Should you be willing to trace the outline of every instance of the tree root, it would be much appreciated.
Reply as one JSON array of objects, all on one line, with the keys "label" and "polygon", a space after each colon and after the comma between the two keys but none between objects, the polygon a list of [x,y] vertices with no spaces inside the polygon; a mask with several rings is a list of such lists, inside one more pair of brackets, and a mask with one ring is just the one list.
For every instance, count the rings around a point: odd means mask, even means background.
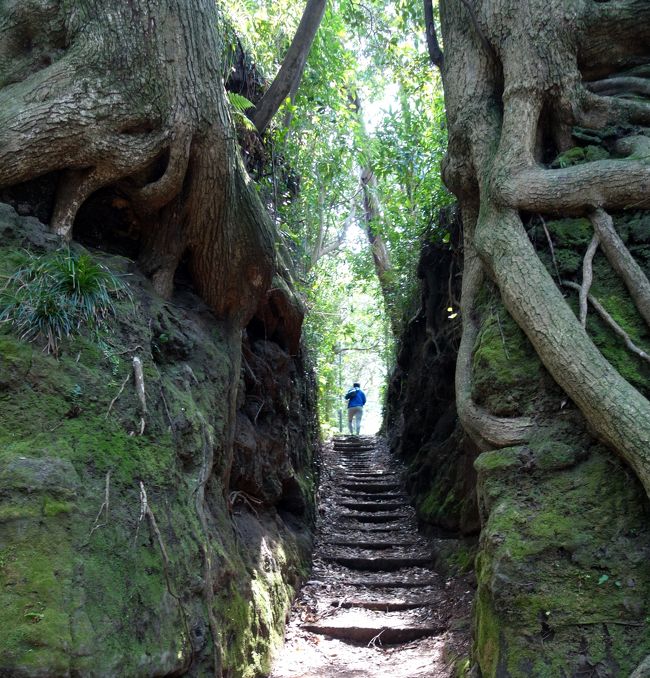
[{"label": "tree root", "polygon": [[650,655],[648,655],[635,670],[630,676],[630,678],[650,678]]},{"label": "tree root", "polygon": [[500,198],[506,205],[521,210],[539,212],[551,212],[564,211],[571,214],[584,214],[590,206],[617,209],[632,208],[650,208],[650,166],[634,160],[602,160],[562,169],[524,169],[499,180],[498,190]]},{"label": "tree root", "polygon": [[113,399],[110,404],[105,417],[107,419],[115,403],[119,397],[122,393],[131,375],[129,372],[125,378],[117,394]]},{"label": "tree root", "polygon": [[[591,295],[587,295],[586,299],[589,301],[602,319],[618,336],[622,338],[628,350],[644,360],[650,362],[650,355],[637,347],[632,341],[630,337],[605,309],[600,302]],[[583,288],[578,284],[568,281],[563,281],[564,285],[573,289],[577,289],[581,295]]]},{"label": "tree root", "polygon": [[199,540],[204,566],[204,580],[203,591],[208,617],[208,622],[213,641],[213,653],[214,675],[219,676],[222,669],[223,659],[219,641],[220,637],[218,625],[214,612],[213,568],[209,545],[210,541],[210,532],[205,507],[205,492],[207,484],[211,475],[214,458],[214,443],[207,422],[201,417],[203,440],[203,461],[199,474],[195,491],[195,509],[204,535]]},{"label": "tree root", "polygon": [[579,289],[579,317],[582,327],[586,327],[587,307],[587,299],[591,285],[593,281],[593,259],[599,244],[598,234],[594,234],[585,254],[583,261],[582,278],[582,283]]},{"label": "tree root", "polygon": [[[110,470],[106,473],[105,482],[105,489],[104,500],[101,505],[92,527],[88,536],[88,541],[96,530],[107,525],[109,517],[110,495],[110,480],[111,472]],[[99,523],[99,519],[103,512],[104,514],[104,522]]]},{"label": "tree root", "polygon": [[466,242],[465,259],[465,270],[462,283],[461,308],[463,330],[457,358],[455,383],[456,387],[456,406],[461,423],[472,439],[482,451],[525,443],[529,440],[535,428],[535,424],[531,419],[524,417],[514,419],[494,416],[479,407],[472,398],[472,355],[478,332],[475,316],[474,301],[483,282],[484,275],[482,265],[477,256],[469,254]]},{"label": "tree root", "polygon": [[183,604],[179,596],[172,590],[170,574],[170,560],[160,531],[154,514],[149,504],[145,487],[142,481],[140,481],[140,499],[141,503],[138,527],[145,517],[156,540],[162,557],[163,571],[167,590],[170,596],[175,599],[179,607],[184,627],[186,640],[189,645],[189,654],[183,669],[187,670],[193,661],[194,653],[194,648],[190,631],[187,613]]},{"label": "tree root", "polygon": [[229,493],[228,500],[229,508],[232,509],[237,501],[240,500],[249,507],[257,518],[258,514],[254,504],[260,505],[262,501],[241,490],[236,490]]},{"label": "tree root", "polygon": [[589,90],[602,96],[610,96],[624,94],[636,94],[644,96],[650,96],[650,80],[645,78],[629,76],[617,76],[596,81],[589,82],[585,84]]},{"label": "tree root", "polygon": [[558,280],[558,284],[561,284],[561,278],[558,267],[553,243],[545,221],[541,215],[537,215],[540,220],[548,243],[555,272]]},{"label": "tree root", "polygon": [[135,356],[133,359],[133,368],[136,392],[140,405],[140,426],[139,435],[142,436],[145,429],[145,416],[147,413],[147,409],[145,391],[143,370],[142,363],[139,357]]},{"label": "tree root", "polygon": [[650,282],[642,269],[630,253],[615,229],[611,216],[601,209],[596,209],[589,215],[596,234],[600,241],[602,249],[614,270],[619,274],[627,288],[639,312],[649,327],[650,325]]},{"label": "tree root", "polygon": [[188,168],[192,138],[192,131],[187,125],[177,124],[174,129],[169,147],[169,155],[166,169],[162,177],[156,181],[136,190],[132,194],[135,208],[146,213],[158,211],[176,197],[180,191]]}]

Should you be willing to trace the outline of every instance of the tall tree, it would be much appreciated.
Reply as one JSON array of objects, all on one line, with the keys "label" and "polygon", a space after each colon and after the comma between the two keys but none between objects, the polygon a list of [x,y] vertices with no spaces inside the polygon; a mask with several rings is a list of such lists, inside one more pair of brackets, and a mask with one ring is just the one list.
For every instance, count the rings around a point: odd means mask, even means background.
[{"label": "tall tree", "polygon": [[471,399],[470,357],[476,335],[474,307],[483,278],[487,275],[497,284],[506,307],[528,337],[548,370],[581,410],[595,431],[631,465],[650,496],[650,404],[599,352],[532,247],[522,223],[522,212],[580,214],[591,219],[605,254],[632,289],[637,286],[641,294],[632,296],[643,311],[649,283],[617,237],[608,212],[649,207],[650,170],[642,155],[648,139],[633,131],[617,145],[618,160],[600,160],[572,167],[552,169],[543,164],[549,142],[558,154],[572,146],[573,126],[599,130],[612,123],[633,126],[650,124],[650,103],[637,95],[647,91],[647,69],[633,69],[649,57],[650,5],[642,0],[626,0],[616,3],[550,2],[474,2],[470,0],[447,0],[441,3],[443,37],[446,45],[443,75],[449,122],[449,153],[444,171],[445,180],[461,202],[466,252],[462,304],[464,329],[457,370],[458,411],[466,427],[483,446],[503,446],[527,440],[532,430],[531,421],[495,419],[475,406]]},{"label": "tall tree", "polygon": [[139,218],[143,248],[141,262],[160,294],[169,295],[180,257],[187,255],[193,278],[200,293],[221,317],[236,317],[240,325],[251,315],[271,278],[273,266],[273,228],[241,163],[223,86],[218,10],[212,0],[113,2],[74,1],[30,2],[2,6],[0,27],[3,49],[0,70],[0,188],[53,172],[61,173],[50,228],[64,238],[70,238],[77,211],[90,194],[105,186],[118,186]]}]

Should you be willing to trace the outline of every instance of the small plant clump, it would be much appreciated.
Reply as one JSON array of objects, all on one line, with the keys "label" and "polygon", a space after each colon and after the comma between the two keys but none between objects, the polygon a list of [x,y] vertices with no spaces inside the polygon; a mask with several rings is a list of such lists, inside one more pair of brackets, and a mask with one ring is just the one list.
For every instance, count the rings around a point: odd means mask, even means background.
[{"label": "small plant clump", "polygon": [[25,341],[45,341],[45,352],[58,355],[60,340],[86,328],[98,331],[108,316],[114,314],[114,300],[120,297],[130,297],[129,291],[120,279],[86,253],[73,252],[68,247],[42,255],[25,252],[23,263],[7,280],[0,293],[0,323],[8,323]]}]

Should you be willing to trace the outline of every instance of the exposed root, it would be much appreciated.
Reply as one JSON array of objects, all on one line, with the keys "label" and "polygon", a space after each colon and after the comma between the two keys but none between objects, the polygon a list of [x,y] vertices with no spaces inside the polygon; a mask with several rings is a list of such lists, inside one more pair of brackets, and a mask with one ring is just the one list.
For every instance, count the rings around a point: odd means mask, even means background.
[{"label": "exposed root", "polygon": [[257,518],[258,514],[254,504],[260,505],[262,501],[241,490],[236,490],[229,493],[228,498],[229,507],[232,509],[237,501],[240,500],[247,505]]},{"label": "exposed root", "polygon": [[214,442],[207,423],[201,417],[203,440],[203,462],[199,472],[195,494],[195,508],[203,534],[199,541],[204,564],[203,591],[206,607],[209,627],[211,632],[213,643],[213,653],[214,675],[217,676],[221,670],[223,662],[221,650],[219,641],[220,637],[218,625],[214,612],[213,566],[209,545],[210,541],[210,532],[205,507],[205,490],[211,474],[214,460]]},{"label": "exposed root", "polygon": [[554,247],[552,240],[545,221],[541,215],[537,215],[541,223],[548,243],[555,272],[558,280],[558,284],[561,284],[561,278],[557,264]]},{"label": "exposed root", "polygon": [[136,208],[144,212],[153,212],[162,208],[178,195],[181,189],[188,167],[192,137],[192,131],[186,125],[178,125],[174,130],[169,149],[169,156],[166,169],[162,177],[156,181],[138,189],[132,195]]},{"label": "exposed root", "polygon": [[381,635],[384,633],[385,629],[381,629],[383,630],[381,631],[372,638],[370,640],[367,644],[368,647],[373,647],[374,649],[377,645],[377,642],[380,646],[381,644]]},{"label": "exposed root", "polygon": [[603,250],[612,267],[619,275],[625,284],[639,312],[650,327],[650,282],[642,269],[631,254],[616,231],[611,216],[601,209],[596,209],[589,215]]},{"label": "exposed root", "polygon": [[133,369],[135,381],[136,392],[140,405],[140,425],[139,436],[143,435],[145,428],[145,417],[147,411],[143,370],[142,363],[139,357],[135,356],[133,359]]},{"label": "exposed root", "polygon": [[603,160],[561,169],[527,169],[511,174],[499,182],[499,194],[504,203],[513,208],[521,210],[539,212],[552,212],[563,211],[573,214],[583,214],[590,206],[616,209],[633,208],[650,208],[650,166],[635,160]]},{"label": "exposed root", "polygon": [[189,645],[189,652],[184,669],[185,671],[190,666],[194,656],[194,649],[186,611],[179,596],[172,590],[170,574],[170,560],[160,531],[154,514],[149,504],[145,487],[142,481],[140,481],[140,496],[141,504],[138,525],[146,518],[159,547],[162,559],[163,568],[163,572],[168,593],[175,599],[179,607],[183,621],[186,641]]},{"label": "exposed root", "polygon": [[582,279],[582,283],[579,294],[579,318],[582,326],[586,328],[587,306],[587,299],[591,285],[593,281],[593,259],[599,244],[599,238],[595,232],[588,247],[583,260]]},{"label": "exposed root", "polygon": [[586,83],[586,87],[592,92],[605,96],[610,96],[622,94],[635,94],[645,96],[650,96],[650,80],[645,78],[629,76],[617,76],[601,80]]},{"label": "exposed root", "polygon": [[463,426],[473,440],[482,451],[510,446],[528,442],[535,428],[534,422],[528,417],[508,418],[494,416],[478,406],[472,398],[472,354],[478,333],[478,329],[475,317],[474,301],[483,282],[484,275],[481,263],[476,255],[469,255],[466,249],[465,268],[463,283],[461,316],[462,314],[463,330],[456,365],[456,399],[459,418]]},{"label": "exposed root", "polygon": [[[109,517],[110,495],[110,480],[111,472],[110,470],[106,473],[105,482],[105,491],[104,500],[101,505],[92,527],[88,536],[88,540],[96,530],[107,525]],[[100,523],[98,522],[103,512],[104,514],[104,522]]]},{"label": "exposed root", "polygon": [[117,394],[113,399],[110,404],[105,417],[107,419],[115,403],[124,390],[125,387],[131,375],[129,372],[122,383],[120,388]]},{"label": "exposed root", "polygon": [[[600,303],[600,302],[591,295],[587,295],[588,300],[592,305],[599,315],[604,321],[624,342],[628,350],[644,360],[650,362],[650,355],[637,347],[632,341],[630,337],[616,321],[612,317]],[[577,290],[582,294],[582,287],[575,283],[568,281],[564,281],[563,284]]]},{"label": "exposed root", "polygon": [[648,655],[635,670],[630,676],[630,678],[647,678],[650,674],[650,655]]},{"label": "exposed root", "polygon": [[576,123],[580,125],[594,129],[601,129],[614,122],[636,124],[650,124],[650,106],[647,102],[602,96],[584,89],[581,96],[581,106],[576,116]]},{"label": "exposed root", "polygon": [[52,217],[50,227],[53,232],[66,240],[71,240],[74,221],[79,209],[88,197],[98,189],[119,179],[123,174],[122,170],[112,171],[95,167],[89,170],[68,170],[59,186],[56,203]]}]

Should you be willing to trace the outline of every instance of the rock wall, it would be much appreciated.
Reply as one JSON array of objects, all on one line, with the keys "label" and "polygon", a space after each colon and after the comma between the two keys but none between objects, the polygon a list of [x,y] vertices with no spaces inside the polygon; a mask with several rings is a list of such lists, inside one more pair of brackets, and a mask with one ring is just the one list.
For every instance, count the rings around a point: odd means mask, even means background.
[{"label": "rock wall", "polygon": [[454,378],[456,351],[461,336],[457,305],[460,294],[460,271],[462,267],[462,253],[458,244],[459,230],[454,211],[450,210],[442,215],[453,236],[450,244],[425,242],[418,267],[418,276],[421,282],[421,303],[418,313],[407,323],[399,341],[396,365],[389,382],[385,425],[391,449],[408,464],[408,488],[413,496],[418,516],[423,524],[466,535],[477,534],[479,526],[475,487],[477,482],[472,463],[479,452],[462,430],[455,411]]},{"label": "rock wall", "polygon": [[[474,528],[472,495],[478,497],[480,536],[475,564],[477,587],[474,608],[474,663],[476,675],[486,677],[629,676],[650,652],[650,503],[631,470],[591,435],[579,411],[548,375],[525,336],[508,315],[491,283],[483,287],[479,312],[481,329],[473,351],[473,399],[493,414],[504,416],[530,415],[538,422],[538,431],[528,445],[478,453],[457,426],[453,409],[453,349],[458,335],[443,332],[445,311],[450,305],[448,251],[425,244],[420,269],[423,292],[422,309],[406,328],[389,396],[388,425],[393,427],[392,446],[411,463],[410,485],[421,519],[434,525],[462,531]],[[529,236],[552,274],[561,280],[579,281],[583,255],[593,235],[588,220],[566,219],[544,223],[535,216],[528,221]],[[595,259],[592,293],[643,350],[649,350],[650,338],[625,289],[601,253]],[[586,327],[599,349],[639,391],[650,395],[649,364],[628,351],[619,337],[590,309]],[[646,271],[650,272],[650,218],[646,212],[630,212],[615,217],[617,230]],[[565,285],[567,302],[577,309],[577,293]]]},{"label": "rock wall", "polygon": [[[99,676],[208,675],[215,658],[224,676],[261,676],[267,671],[270,651],[279,643],[292,594],[308,568],[317,447],[313,377],[299,347],[274,330],[263,336],[270,319],[282,324],[276,305],[264,304],[243,337],[215,319],[203,302],[182,285],[170,303],[157,297],[129,259],[94,252],[99,261],[126,279],[133,298],[120,300],[106,332],[80,334],[63,341],[58,359],[42,351],[42,346],[21,340],[6,324],[0,325],[0,623],[0,676]],[[0,273],[7,276],[15,267],[23,247],[40,254],[56,246],[37,219],[18,216],[8,205],[0,205]],[[137,356],[143,364],[147,409],[142,413],[132,378],[132,359]],[[228,405],[233,382],[239,383],[234,444],[229,444]],[[140,416],[147,425],[140,436]],[[237,358],[242,343],[244,360]]]}]

